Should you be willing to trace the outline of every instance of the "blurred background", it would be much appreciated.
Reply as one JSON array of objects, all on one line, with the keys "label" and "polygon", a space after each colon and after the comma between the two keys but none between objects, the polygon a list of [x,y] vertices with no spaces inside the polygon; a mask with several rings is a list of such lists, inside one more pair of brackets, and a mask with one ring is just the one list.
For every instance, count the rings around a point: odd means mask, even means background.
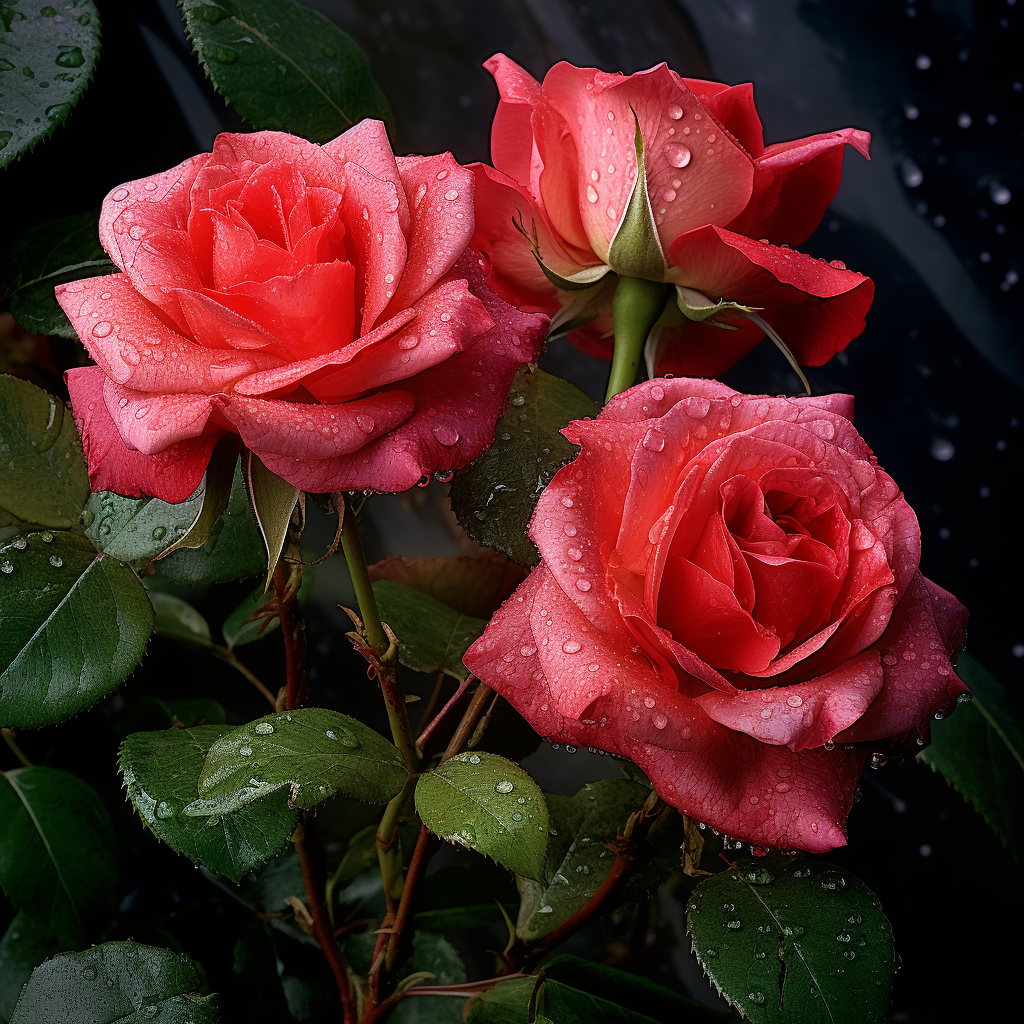
[{"label": "blurred background", "polygon": [[[486,160],[497,92],[481,61],[501,50],[539,78],[557,60],[629,73],[665,61],[684,76],[752,82],[767,144],[853,125],[873,133],[871,162],[848,152],[840,192],[818,231],[800,249],[872,276],[877,289],[866,332],[826,366],[808,372],[815,391],[856,394],[856,424],[919,515],[924,541],[922,570],[970,609],[968,648],[1021,702],[1023,529],[1020,525],[1024,364],[1021,329],[1021,8],[1014,0],[636,0],[628,4],[607,0],[308,0],[361,44],[396,114],[396,153],[452,151],[461,162]],[[830,856],[874,888],[890,918],[904,965],[895,982],[892,1022],[962,1022],[1003,1004],[1000,993],[1018,971],[1021,878],[1018,866],[977,815],[926,766],[910,759],[867,774],[849,825],[850,847]],[[2,173],[7,229],[97,206],[107,191],[124,181],[162,170],[209,146],[219,130],[248,130],[210,87],[185,40],[173,0],[97,0],[104,23],[104,50],[95,80],[68,122],[36,153]],[[352,603],[344,563],[336,558],[321,566],[308,608],[313,685],[336,707],[376,714],[375,698],[344,640],[339,603]],[[466,548],[445,512],[447,487],[437,483],[404,496],[373,498],[368,510],[368,557],[458,554]],[[166,876],[137,878],[121,909],[131,919],[174,922],[187,947],[217,975],[216,930],[208,931],[199,912],[214,891],[189,866],[159,849]],[[705,1001],[715,1001],[682,935],[679,899],[665,899],[643,958],[624,954],[620,925],[585,931],[573,951],[596,958],[623,955],[620,966],[652,975]],[[539,747],[524,763],[546,789],[570,793],[587,781],[618,772],[611,759]],[[62,728],[54,760],[110,787],[113,757],[94,754],[101,707]],[[798,384],[774,349],[762,344],[723,379],[749,392],[796,392]],[[553,343],[541,364],[599,398],[609,368],[560,341]],[[155,639],[144,686],[167,695],[196,696],[206,668],[184,681],[170,669],[173,651]],[[509,710],[488,735],[487,748],[518,757],[537,743]],[[228,698],[218,668],[207,670],[233,722],[262,713],[246,693]],[[75,344],[55,339],[50,387],[59,390],[61,370],[81,359]],[[188,595],[215,624],[229,611],[192,590]],[[313,523],[311,542],[325,549],[333,531],[327,518]],[[281,652],[269,639],[260,655],[270,677]],[[156,844],[139,830],[136,845],[152,863]]]}]

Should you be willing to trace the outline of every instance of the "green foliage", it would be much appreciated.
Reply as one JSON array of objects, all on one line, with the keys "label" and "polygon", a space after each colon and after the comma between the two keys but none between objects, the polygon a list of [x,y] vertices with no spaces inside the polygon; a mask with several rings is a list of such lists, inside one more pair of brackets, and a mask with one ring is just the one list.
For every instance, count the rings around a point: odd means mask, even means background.
[{"label": "green foliage", "polygon": [[597,415],[598,408],[587,396],[566,381],[532,367],[520,368],[510,391],[508,412],[497,421],[494,445],[477,460],[454,476],[451,488],[452,507],[460,524],[475,541],[504,553],[522,565],[535,565],[539,558],[526,530],[539,496],[557,470],[574,457],[578,449],[558,433],[569,421]]},{"label": "green foliage", "polygon": [[491,753],[466,753],[454,756],[419,778],[415,795],[416,810],[427,827],[441,838],[487,855],[517,874],[534,879],[542,878],[548,835],[549,812],[540,789],[522,767]]},{"label": "green foliage", "polygon": [[985,668],[965,653],[957,660],[957,672],[972,692],[972,702],[957,707],[953,716],[931,725],[932,741],[918,756],[941,774],[977,809],[1018,860],[1024,848],[1024,824],[1019,811],[1024,804],[1024,732],[1019,713],[1005,690]]},{"label": "green foliage", "polygon": [[12,1013],[25,983],[29,978],[33,969],[47,958],[67,948],[52,932],[49,928],[23,913],[17,913],[0,942],[0,1021],[7,1023]]},{"label": "green foliage", "polygon": [[754,1024],[817,1024],[824,1019],[839,1024],[867,1024],[885,1021],[895,960],[891,928],[872,892],[855,877],[832,866],[801,857],[791,860],[739,859],[734,868],[707,878],[695,889],[686,912],[697,958],[717,989]]},{"label": "green foliage", "polygon": [[0,0],[0,108],[4,113],[0,135],[0,168],[6,167],[52,133],[68,116],[83,94],[93,74],[100,49],[100,24],[98,12],[92,0],[53,0],[45,6],[34,0]]},{"label": "green foliage", "polygon": [[206,725],[189,728],[174,728],[162,731],[134,733],[120,747],[119,764],[129,798],[155,836],[192,860],[237,882],[251,870],[266,863],[284,848],[298,821],[298,813],[288,807],[286,791],[277,791],[264,800],[215,816],[194,816],[185,813],[185,808],[198,798],[198,784],[208,749],[219,738],[233,731],[228,725]]},{"label": "green foliage", "polygon": [[266,563],[260,531],[251,511],[239,462],[236,467],[227,506],[211,525],[203,545],[194,549],[181,547],[162,558],[155,565],[160,579],[179,584],[206,584],[230,582],[237,579],[260,575],[265,571]]},{"label": "green foliage", "polygon": [[171,951],[127,941],[105,943],[80,953],[66,953],[46,962],[34,970],[11,1019],[11,1024],[53,1024],[57,1007],[62,1021],[96,1024],[121,1024],[157,1020],[162,1024],[218,1024],[220,1019],[215,996],[203,997],[200,992],[200,978],[192,962],[187,957]]},{"label": "green foliage", "polygon": [[62,941],[75,946],[104,927],[112,916],[117,878],[116,845],[109,817],[97,794],[75,775],[45,766],[8,770],[0,780],[0,885],[17,909]]},{"label": "green foliage", "polygon": [[292,805],[307,809],[340,793],[370,803],[386,803],[399,793],[408,777],[399,751],[371,728],[346,715],[325,709],[307,708],[267,716],[226,733],[210,746],[198,784],[199,800],[186,809],[187,814],[206,815],[227,813],[285,787]]},{"label": "green foliage", "polygon": [[187,34],[214,86],[242,117],[252,122],[255,128],[287,131],[318,143],[327,142],[367,116],[392,123],[389,104],[372,76],[366,58],[353,40],[326,17],[291,0],[184,0],[181,5]]},{"label": "green foliage", "polygon": [[242,459],[246,470],[247,488],[252,508],[262,536],[267,556],[267,571],[266,588],[268,589],[286,540],[293,513],[302,496],[302,491],[268,470],[256,455],[250,453]]},{"label": "green foliage", "polygon": [[483,631],[487,621],[460,613],[427,594],[388,580],[380,580],[372,585],[382,620],[389,625],[399,639],[399,661],[407,667],[422,672],[444,672],[460,681],[467,679],[468,671],[461,661],[465,652]]},{"label": "green foliage", "polygon": [[27,331],[73,339],[78,337],[54,296],[54,287],[66,282],[109,273],[116,269],[100,244],[98,237],[98,211],[89,211],[38,223],[17,235],[0,261],[0,295],[4,295],[14,319]]},{"label": "green foliage", "polygon": [[[523,940],[532,943],[559,927],[585,906],[598,889],[614,863],[614,855],[605,843],[622,834],[630,815],[642,807],[650,790],[626,779],[605,779],[587,785],[571,798],[548,795],[547,799],[553,833],[548,844],[542,881],[520,880],[521,902],[517,933]],[[678,841],[671,850],[674,860],[678,861]]]},{"label": "green foliage", "polygon": [[[723,1016],[643,977],[566,954],[555,958],[546,965],[543,982],[531,977],[514,979],[500,983],[469,1004],[467,1024],[526,1024],[546,1019],[564,1024],[671,1024],[721,1021]],[[530,1017],[531,1001],[536,989],[535,1017]]]},{"label": "green foliage", "polygon": [[0,526],[13,519],[42,526],[65,528],[77,524],[89,492],[88,476],[82,454],[82,446],[71,414],[61,402],[29,383],[4,374],[0,379],[0,471],[4,483],[0,495]]},{"label": "green foliage", "polygon": [[155,630],[156,634],[189,646],[204,648],[212,646],[212,639],[209,625],[200,613],[189,603],[173,595],[153,590],[149,595],[155,611]]},{"label": "green foliage", "polygon": [[204,499],[204,488],[199,488],[190,498],[179,504],[170,504],[156,498],[126,498],[109,491],[92,493],[86,504],[87,534],[98,549],[129,564],[139,572],[155,558],[186,534],[201,513]]},{"label": "green foliage", "polygon": [[98,554],[87,539],[78,536],[44,531],[18,537],[0,550],[0,569],[4,585],[0,590],[0,725],[16,727],[34,727],[57,723],[85,709],[123,683],[142,657],[153,625],[154,613],[144,588],[129,568],[115,559]]}]

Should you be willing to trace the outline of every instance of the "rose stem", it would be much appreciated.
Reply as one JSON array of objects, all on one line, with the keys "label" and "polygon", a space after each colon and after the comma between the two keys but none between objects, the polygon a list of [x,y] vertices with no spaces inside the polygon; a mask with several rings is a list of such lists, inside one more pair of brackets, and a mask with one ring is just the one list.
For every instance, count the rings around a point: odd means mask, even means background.
[{"label": "rose stem", "polygon": [[15,736],[15,730],[6,727],[1,730],[3,738],[12,752],[22,765],[29,768],[34,767],[33,762],[25,755],[16,741]]},{"label": "rose stem", "polygon": [[[409,918],[416,888],[423,875],[431,857],[440,845],[430,831],[424,825],[420,832],[410,862],[409,868],[395,916],[387,947],[386,966],[391,970],[399,952],[402,932]],[[466,741],[473,733],[488,700],[493,694],[493,689],[480,682],[453,736],[441,758],[442,762],[460,752]],[[474,678],[469,675],[464,686]]]},{"label": "rose stem", "polygon": [[614,344],[612,364],[605,401],[609,402],[614,396],[632,387],[635,382],[648,335],[664,310],[671,286],[639,278],[624,276],[618,280],[613,300]]},{"label": "rose stem", "polygon": [[[300,861],[307,900],[313,922],[313,931],[334,976],[343,1008],[344,1024],[355,1024],[356,1012],[345,963],[326,908],[326,874],[322,848],[316,837],[312,817],[306,814],[296,829],[293,840]],[[286,710],[293,710],[301,704],[308,692],[305,668],[305,643],[303,619],[296,600],[301,574],[301,562],[292,561],[290,565],[282,558],[275,569],[273,577],[286,658]],[[297,536],[291,535],[288,550],[301,554],[301,544]]]},{"label": "rose stem", "polygon": [[324,892],[325,869],[320,845],[314,841],[312,852],[307,841],[314,838],[310,833],[311,820],[298,826],[293,840],[300,860],[304,884],[313,922],[313,932],[324,953],[336,981],[342,1004],[344,1024],[355,1024],[356,1019],[354,1002],[348,980],[347,967],[342,955],[333,929],[330,925]]}]

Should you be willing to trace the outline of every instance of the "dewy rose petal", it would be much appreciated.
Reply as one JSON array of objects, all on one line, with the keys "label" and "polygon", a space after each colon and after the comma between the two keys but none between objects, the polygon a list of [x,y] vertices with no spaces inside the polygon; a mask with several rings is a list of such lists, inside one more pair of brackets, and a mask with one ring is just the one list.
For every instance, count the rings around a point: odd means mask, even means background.
[{"label": "dewy rose petal", "polygon": [[[802,364],[820,365],[861,333],[874,290],[869,278],[791,251],[814,231],[839,186],[843,151],[847,143],[867,157],[869,134],[849,129],[765,147],[750,84],[732,86],[680,77],[664,65],[628,76],[556,64],[540,84],[502,54],[486,62],[501,96],[492,129],[492,167],[475,163],[477,226],[472,245],[489,258],[488,283],[508,302],[552,315],[575,344],[594,355],[611,358],[611,304],[616,272],[661,281],[698,293],[712,306],[722,300],[759,310]],[[732,307],[705,321],[693,316],[682,294],[668,306],[652,335],[646,358],[654,374],[716,375],[728,369],[764,335],[761,328]],[[629,245],[616,246],[630,204],[639,205],[650,230],[645,258],[637,263]],[[637,129],[642,141],[646,198],[638,194]]]},{"label": "dewy rose petal", "polygon": [[845,843],[845,823],[867,754],[900,750],[928,737],[928,718],[965,692],[950,663],[961,642],[967,614],[955,599],[919,574],[920,533],[915,515],[851,423],[852,401],[846,395],[796,399],[741,395],[714,381],[657,378],[615,397],[595,420],[571,422],[563,433],[582,449],[575,461],[558,472],[541,496],[530,529],[542,562],[500,610],[464,659],[468,668],[512,702],[545,738],[616,752],[635,761],[648,774],[661,796],[687,814],[749,843],[823,851]]},{"label": "dewy rose petal", "polygon": [[536,357],[546,331],[546,317],[513,309],[487,287],[477,254],[467,248],[474,229],[474,175],[448,155],[394,158],[381,123],[366,120],[324,147],[278,132],[218,136],[213,149],[163,173],[119,186],[107,196],[100,216],[100,239],[121,272],[57,287],[58,299],[97,365],[68,371],[68,384],[94,488],[181,502],[198,486],[217,439],[232,432],[275,473],[305,490],[404,490],[429,473],[461,468],[489,445],[515,369]]}]

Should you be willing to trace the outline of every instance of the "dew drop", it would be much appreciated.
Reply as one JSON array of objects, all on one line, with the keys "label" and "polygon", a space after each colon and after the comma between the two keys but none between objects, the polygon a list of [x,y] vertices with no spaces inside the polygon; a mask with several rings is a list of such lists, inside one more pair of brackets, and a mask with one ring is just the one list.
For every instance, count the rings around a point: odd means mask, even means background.
[{"label": "dew drop", "polygon": [[691,152],[688,147],[680,143],[668,143],[665,148],[665,155],[668,162],[671,166],[678,168],[684,168],[690,163],[691,157]]},{"label": "dew drop", "polygon": [[494,788],[497,793],[506,794],[512,792],[514,787],[512,782],[506,780],[502,780],[495,784]]},{"label": "dew drop", "polygon": [[683,112],[682,108],[677,103],[671,103],[666,109],[666,113],[669,118],[673,120],[677,120],[681,119]]},{"label": "dew drop", "polygon": [[562,651],[568,654],[573,654],[577,652],[581,649],[581,644],[574,640],[567,640],[562,645]]},{"label": "dew drop", "polygon": [[588,201],[592,203],[596,203],[599,197],[597,192],[592,185],[588,185],[586,192]]},{"label": "dew drop", "polygon": [[50,565],[56,568],[59,568],[63,565],[62,560],[59,556],[55,555],[51,555],[48,560]]},{"label": "dew drop", "polygon": [[275,732],[273,723],[264,721],[256,724],[253,731],[258,735],[269,735]]}]

